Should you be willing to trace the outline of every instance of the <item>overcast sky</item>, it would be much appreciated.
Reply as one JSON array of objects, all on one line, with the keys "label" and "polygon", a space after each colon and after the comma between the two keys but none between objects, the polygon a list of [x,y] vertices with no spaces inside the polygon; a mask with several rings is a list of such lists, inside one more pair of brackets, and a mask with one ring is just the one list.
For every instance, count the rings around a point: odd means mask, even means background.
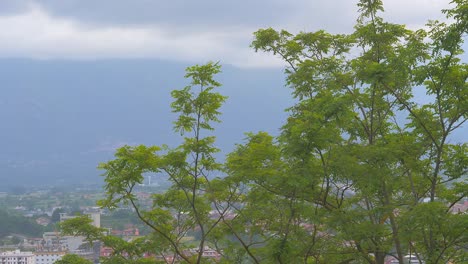
[{"label": "overcast sky", "polygon": [[[233,1],[211,0],[37,0],[0,0],[0,58],[79,59],[124,58],[151,58],[180,61],[189,63],[211,60],[219,60],[224,64],[230,64],[242,67],[274,67],[281,66],[281,62],[270,55],[254,53],[249,47],[253,32],[260,28],[272,27],[293,32],[325,29],[334,33],[350,32],[357,16],[356,0],[241,0]],[[385,17],[392,22],[404,24],[411,28],[416,28],[425,24],[428,19],[444,19],[439,10],[449,7],[449,0],[385,0]]]}]

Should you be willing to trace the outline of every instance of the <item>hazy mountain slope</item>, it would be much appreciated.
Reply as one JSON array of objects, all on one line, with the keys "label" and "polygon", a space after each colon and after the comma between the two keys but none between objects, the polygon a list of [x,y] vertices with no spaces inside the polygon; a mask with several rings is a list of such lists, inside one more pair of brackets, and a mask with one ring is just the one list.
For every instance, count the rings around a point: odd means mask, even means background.
[{"label": "hazy mountain slope", "polygon": [[[179,137],[172,132],[172,123],[174,116],[169,109],[171,89],[185,87],[184,70],[187,65],[159,61],[137,60],[79,61],[44,61],[5,59],[0,61],[0,120],[1,124],[0,141],[0,190],[12,185],[40,185],[96,182],[100,180],[96,166],[99,162],[110,158],[115,148],[124,144],[177,144]],[[286,116],[283,110],[291,104],[289,92],[284,86],[284,77],[281,69],[261,70],[250,69],[242,70],[225,65],[219,79],[224,85],[220,91],[230,97],[223,109],[223,122],[216,131],[220,147],[227,152],[244,137],[243,132],[263,130],[276,134]]]},{"label": "hazy mountain slope", "polygon": [[[125,144],[167,144],[174,147],[181,138],[172,132],[172,122],[175,116],[170,111],[170,90],[185,87],[184,70],[189,65],[151,60],[58,61],[57,61],[2,59],[0,65],[0,191],[12,186],[31,185],[59,185],[73,183],[83,184],[100,182],[99,172],[95,169],[99,162],[111,159],[114,149]],[[219,147],[223,150],[220,157],[232,150],[235,143],[241,142],[245,132],[262,130],[277,134],[287,115],[283,110],[293,104],[289,89],[284,87],[284,76],[281,69],[239,69],[224,65],[222,74],[217,77],[224,85],[220,92],[230,97],[222,109],[222,123],[218,125],[216,132]],[[466,142],[468,133],[467,125],[453,135],[451,142]],[[422,102],[428,99],[423,92],[417,90],[417,100]]]}]

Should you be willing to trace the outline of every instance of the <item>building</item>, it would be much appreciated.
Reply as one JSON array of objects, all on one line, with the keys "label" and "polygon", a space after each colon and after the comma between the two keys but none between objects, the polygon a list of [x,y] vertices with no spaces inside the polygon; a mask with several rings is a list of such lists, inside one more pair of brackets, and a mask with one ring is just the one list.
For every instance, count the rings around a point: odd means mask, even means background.
[{"label": "building", "polygon": [[[219,261],[221,257],[221,254],[215,250],[209,247],[206,246],[203,248],[202,257],[217,260],[215,261]],[[198,248],[193,248],[189,250],[189,254],[191,255],[195,255],[198,254],[199,250]]]},{"label": "building", "polygon": [[69,251],[78,250],[81,245],[85,242],[84,237],[76,236],[65,236],[60,233],[56,232],[44,232],[43,235],[44,244],[42,248],[48,251]]},{"label": "building", "polygon": [[[408,255],[404,256],[404,263],[415,264],[424,264],[426,263],[422,260],[419,260],[417,256],[413,255],[409,254],[411,255]],[[400,262],[395,258],[391,258],[393,259],[389,259],[388,262],[390,264],[397,264]]]},{"label": "building", "polygon": [[[92,223],[91,224],[96,227],[100,227],[100,219],[101,211],[100,209],[96,207],[91,207],[93,208],[89,208],[84,211],[84,215],[87,215],[92,221]],[[65,213],[60,213],[60,222],[62,222],[71,219],[78,217],[76,216],[70,216]]]},{"label": "building", "polygon": [[92,221],[92,225],[96,227],[101,227],[100,225],[100,221],[101,209],[97,207],[91,207],[93,208],[89,208],[84,211],[84,214],[88,215],[88,216]]},{"label": "building", "polygon": [[36,264],[35,259],[35,255],[31,252],[21,252],[20,250],[17,250],[13,251],[9,251],[0,253],[0,264]]},{"label": "building", "polygon": [[46,251],[44,252],[34,252],[34,254],[36,258],[36,264],[52,264],[56,262],[58,260],[62,259],[62,257],[67,253],[63,251]]},{"label": "building", "polygon": [[450,209],[450,212],[454,214],[466,214],[468,211],[468,200],[466,200],[462,203],[457,203],[453,205]]},{"label": "building", "polygon": [[[43,244],[42,248],[49,251],[72,251],[81,250],[81,246],[86,243],[84,237],[80,236],[76,236],[64,235],[59,232],[44,232],[43,235],[44,244]],[[100,210],[97,208],[92,208],[87,210],[84,214],[88,216],[92,220],[92,224],[96,227],[100,227]],[[61,222],[74,218],[78,216],[70,216],[65,213],[60,213],[60,222]]]},{"label": "building", "polygon": [[44,226],[45,226],[49,225],[51,221],[50,218],[46,217],[40,217],[35,220],[37,224]]}]

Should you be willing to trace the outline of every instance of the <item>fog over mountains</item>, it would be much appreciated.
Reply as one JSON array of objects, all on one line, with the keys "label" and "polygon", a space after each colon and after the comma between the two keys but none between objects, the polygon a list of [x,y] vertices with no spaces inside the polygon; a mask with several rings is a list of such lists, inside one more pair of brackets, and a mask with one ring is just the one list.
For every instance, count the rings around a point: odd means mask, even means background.
[{"label": "fog over mountains", "polygon": [[[189,83],[183,78],[187,64],[152,60],[113,60],[79,61],[0,59],[0,120],[1,124],[0,139],[0,192],[14,186],[56,186],[74,184],[91,184],[103,182],[96,167],[99,163],[111,159],[115,149],[126,144],[168,145],[175,147],[181,140],[180,136],[172,131],[172,122],[176,116],[170,111],[170,90],[182,88]],[[289,89],[285,87],[283,70],[279,68],[263,69],[240,69],[225,64],[217,79],[224,85],[218,90],[229,98],[221,110],[223,114],[215,132],[218,147],[222,149],[219,158],[232,151],[236,143],[241,143],[245,132],[256,132],[262,130],[277,135],[287,116],[284,110],[293,104]],[[467,124],[451,137],[451,142],[466,142],[468,129]],[[417,101],[424,102],[427,98],[420,89],[416,94]]]},{"label": "fog over mountains", "polygon": [[[0,189],[4,190],[12,186],[86,184],[102,182],[96,167],[98,163],[111,159],[116,148],[125,144],[147,144],[176,146],[180,141],[180,136],[172,131],[172,122],[176,116],[170,111],[170,90],[183,88],[187,83],[183,77],[185,68],[191,65],[152,60],[120,60],[76,61],[4,59],[0,61],[0,120],[1,124],[0,141]],[[281,69],[239,69],[225,65],[217,79],[224,85],[219,91],[230,97],[222,109],[222,123],[217,126],[216,134],[219,146],[223,151],[220,158],[233,149],[235,143],[241,143],[245,132],[262,130],[277,134],[287,115],[283,110],[293,103],[288,89],[284,87],[284,76]]]}]

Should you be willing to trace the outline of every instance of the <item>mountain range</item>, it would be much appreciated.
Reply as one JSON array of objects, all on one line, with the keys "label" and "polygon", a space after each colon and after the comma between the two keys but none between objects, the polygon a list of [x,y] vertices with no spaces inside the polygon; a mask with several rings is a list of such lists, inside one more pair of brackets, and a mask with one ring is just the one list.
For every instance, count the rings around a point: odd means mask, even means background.
[{"label": "mountain range", "polygon": [[[170,108],[171,99],[170,90],[180,89],[189,84],[184,77],[187,64],[167,61],[135,59],[123,60],[54,60],[0,59],[0,192],[14,187],[81,185],[102,184],[101,172],[96,169],[97,165],[112,158],[116,148],[126,144],[167,145],[175,148],[181,141],[181,136],[173,131],[172,124],[176,117]],[[277,136],[288,115],[284,110],[293,105],[294,101],[285,85],[285,76],[281,68],[241,68],[225,65],[216,79],[224,85],[218,91],[229,97],[222,109],[221,123],[216,126],[217,146],[223,151],[217,156],[220,160],[245,138],[245,132],[265,131]],[[451,142],[465,142],[468,129],[466,125],[452,136]],[[420,88],[416,94],[416,99],[422,102],[428,99]]]},{"label": "mountain range", "polygon": [[[187,64],[153,60],[108,60],[84,61],[10,59],[1,59],[0,64],[0,120],[1,124],[0,141],[0,191],[15,186],[48,186],[78,184],[91,184],[103,182],[96,167],[99,163],[111,159],[115,149],[126,144],[133,145],[141,144],[177,146],[182,138],[172,130],[172,123],[176,116],[171,112],[170,105],[171,101],[170,90],[183,88],[189,82],[183,78]],[[276,135],[287,116],[284,110],[293,103],[288,89],[284,87],[283,70],[278,68],[264,69],[240,69],[225,64],[216,79],[224,85],[218,91],[229,97],[222,109],[222,122],[216,126],[217,146],[223,150],[219,156],[220,160],[245,138],[244,132],[266,131]]]}]

